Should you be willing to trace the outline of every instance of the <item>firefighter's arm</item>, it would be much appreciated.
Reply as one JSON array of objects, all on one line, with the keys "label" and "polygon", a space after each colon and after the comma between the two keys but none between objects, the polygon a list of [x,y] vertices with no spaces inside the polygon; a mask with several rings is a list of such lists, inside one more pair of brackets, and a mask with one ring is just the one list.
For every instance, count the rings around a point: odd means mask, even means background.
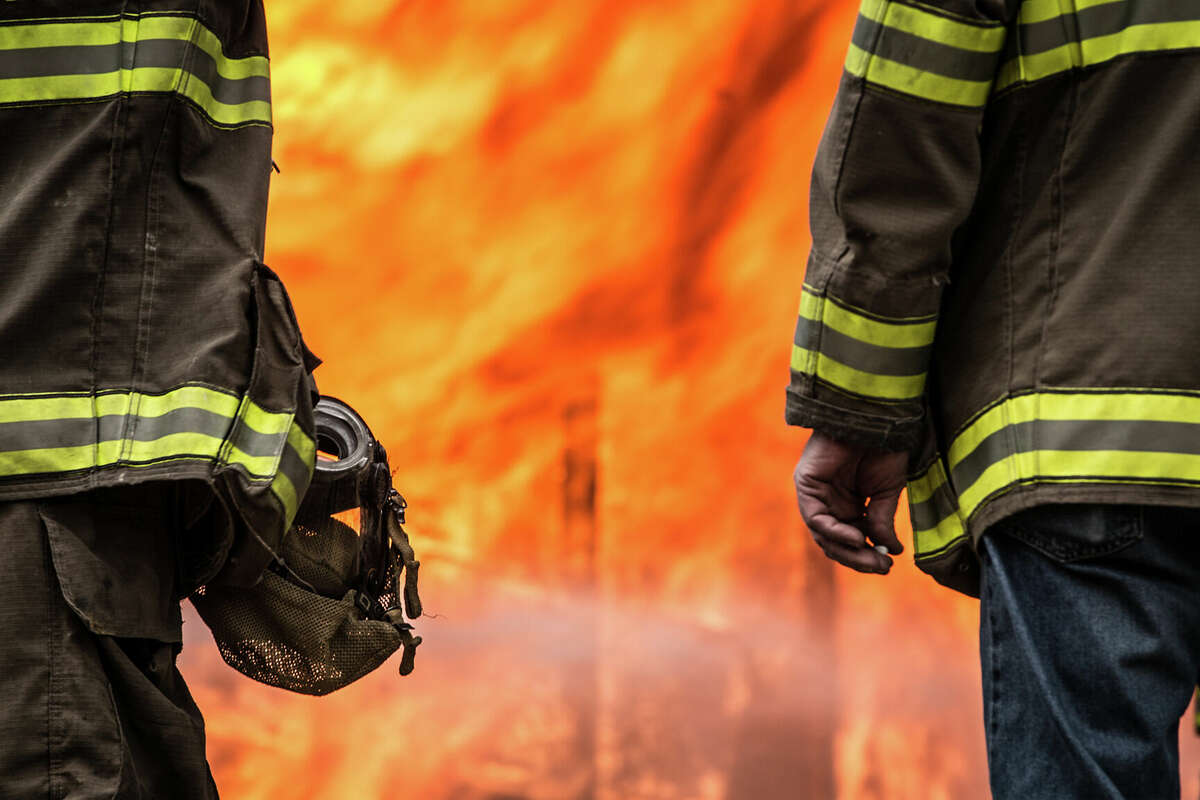
[{"label": "firefighter's arm", "polygon": [[922,427],[926,379],[943,285],[950,279],[952,237],[972,208],[980,173],[979,129],[994,77],[1005,50],[1007,23],[1012,14],[1003,0],[938,0],[934,2],[863,0],[838,93],[817,154],[812,180],[810,209],[813,238],[795,331],[786,412],[787,423],[816,429],[846,443],[890,451],[914,450]]}]

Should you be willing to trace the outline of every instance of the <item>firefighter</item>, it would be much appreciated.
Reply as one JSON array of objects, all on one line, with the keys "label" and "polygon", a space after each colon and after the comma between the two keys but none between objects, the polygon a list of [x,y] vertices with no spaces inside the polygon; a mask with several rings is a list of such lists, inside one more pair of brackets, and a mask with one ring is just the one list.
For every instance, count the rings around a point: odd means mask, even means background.
[{"label": "firefighter", "polygon": [[811,194],[812,243],[795,334],[786,421],[814,429],[793,476],[800,509],[815,541],[831,559],[862,572],[887,574],[901,550],[891,520],[906,484],[917,565],[947,587],[981,597],[981,660],[990,780],[995,798],[1179,798],[1177,729],[1200,671],[1200,275],[1200,164],[1195,144],[1200,115],[1200,4],[1146,0],[864,0],[836,99],[816,157]]},{"label": "firefighter", "polygon": [[0,588],[0,797],[211,798],[217,795],[205,758],[203,720],[174,665],[182,642],[179,600],[201,587],[254,585],[288,528],[312,475],[314,456],[311,371],[318,362],[305,348],[283,285],[262,259],[272,131],[267,44],[261,0],[9,0],[0,5],[0,500],[4,553]]}]

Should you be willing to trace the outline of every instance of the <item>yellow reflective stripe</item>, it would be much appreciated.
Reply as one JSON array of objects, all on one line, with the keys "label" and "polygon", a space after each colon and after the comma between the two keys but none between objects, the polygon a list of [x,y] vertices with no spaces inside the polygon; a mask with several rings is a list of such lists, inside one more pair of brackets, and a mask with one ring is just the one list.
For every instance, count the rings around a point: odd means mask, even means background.
[{"label": "yellow reflective stripe", "polygon": [[271,103],[256,100],[238,104],[226,104],[214,99],[207,84],[178,69],[162,68],[138,68],[94,75],[74,75],[27,78],[0,79],[0,103],[20,103],[80,99],[94,99],[112,96],[124,91],[141,92],[176,92],[189,98],[218,124],[233,125],[254,122],[269,122],[271,118]]},{"label": "yellow reflective stripe", "polygon": [[121,438],[117,440],[105,441],[97,443],[94,448],[94,463],[87,466],[104,466],[119,463],[122,459],[122,451],[127,442]]},{"label": "yellow reflective stripe", "polygon": [[147,442],[124,439],[105,441],[96,444],[14,451],[0,451],[0,474],[9,475],[68,472],[115,465],[127,461],[158,461],[178,457],[215,457],[222,441],[202,434],[178,433]]},{"label": "yellow reflective stripe", "polygon": [[[952,470],[976,449],[985,439],[1009,426],[1038,421],[1153,422],[1171,422],[1194,424],[1200,420],[1200,397],[1146,392],[1077,392],[1068,393],[1036,393],[1010,398],[986,411],[954,438],[949,450],[949,463]],[[965,515],[972,513],[984,498],[1011,483],[1034,479],[1068,479],[1075,475],[1093,478],[1148,479],[1200,481],[1200,455],[1114,450],[1077,451],[1035,450],[1009,455],[987,467],[970,487],[960,487],[960,507]]]},{"label": "yellow reflective stripe", "polygon": [[315,467],[316,447],[315,440],[304,432],[298,424],[292,424],[288,433],[287,442],[307,465],[310,478]]},{"label": "yellow reflective stripe", "polygon": [[1092,478],[1105,477],[1125,477],[1149,479],[1160,478],[1200,481],[1200,455],[1194,454],[1128,451],[1124,450],[1075,451],[1039,450],[1030,455],[1036,456],[1028,460],[1030,466],[1036,468],[1036,474],[1044,474],[1051,477],[1064,477],[1074,475],[1085,475]]},{"label": "yellow reflective stripe", "polygon": [[1200,20],[1192,20],[1139,25],[1129,27],[1120,32],[1104,36],[1085,39],[1081,43],[1085,65],[1098,64],[1129,53],[1190,48],[1200,46]]},{"label": "yellow reflective stripe", "polygon": [[242,421],[257,433],[281,437],[288,432],[294,418],[294,414],[290,412],[269,412],[247,398],[241,412]]},{"label": "yellow reflective stripe", "polygon": [[1034,81],[1056,74],[1068,71],[1073,68],[1082,65],[1079,44],[1068,44],[1040,53],[1018,57],[1001,68],[996,85],[997,90],[1003,89],[1017,81]]},{"label": "yellow reflective stripe", "polygon": [[1138,53],[1187,49],[1200,47],[1200,20],[1157,23],[1132,26],[1113,34],[1085,39],[1077,43],[1069,43],[1047,51],[1019,57],[1002,66],[996,85],[997,91],[1022,81],[1035,81],[1079,67],[1095,66],[1124,55]]},{"label": "yellow reflective stripe", "polygon": [[[104,73],[0,79],[0,103],[24,103],[105,98],[122,92],[173,92],[188,98],[219,125],[270,124],[271,108],[269,101],[257,99],[231,105],[216,99],[210,86],[197,76],[181,68],[136,67],[119,69]],[[214,60],[218,75],[229,80],[269,77],[269,60],[261,55],[234,59],[225,56],[219,38],[195,18],[178,16],[142,16],[95,21],[82,21],[0,26],[0,50],[127,44],[166,40],[186,42],[204,51]]]},{"label": "yellow reflective stripe", "polygon": [[190,75],[181,92],[199,106],[216,122],[226,125],[234,125],[256,121],[268,123],[271,119],[271,105],[265,101],[249,101],[238,104],[226,104],[216,100],[212,96],[211,89],[202,81],[192,78]]},{"label": "yellow reflective stripe", "polygon": [[1002,25],[979,25],[956,21],[945,16],[928,12],[912,6],[892,2],[884,4],[865,4],[860,12],[863,16],[894,29],[950,46],[978,52],[998,52],[1003,48],[1006,32]]},{"label": "yellow reflective stripe", "polygon": [[233,125],[258,120],[267,122],[270,118],[270,103],[263,101],[249,101],[238,104],[226,104],[215,99],[208,85],[188,72],[175,68],[138,68],[120,73],[125,81],[122,91],[141,92],[176,92],[189,98],[201,108],[215,121],[221,124]]},{"label": "yellow reflective stripe", "polygon": [[[793,345],[791,369],[814,375],[822,380],[853,393],[888,400],[907,400],[920,397],[924,392],[925,375],[907,376],[888,376],[864,372],[836,361],[823,354]],[[815,363],[815,371],[810,367]]]},{"label": "yellow reflective stripe", "polygon": [[[226,57],[223,52],[222,44],[217,35],[197,21],[192,42],[211,56],[216,63],[219,75],[228,79],[240,79],[250,77],[269,78],[269,60],[263,56],[249,56],[235,59]],[[143,27],[148,20],[143,19]]]},{"label": "yellow reflective stripe", "polygon": [[793,344],[790,363],[790,367],[793,371],[815,376],[818,374],[818,364],[817,351],[804,348],[797,345]]},{"label": "yellow reflective stripe", "polygon": [[[180,457],[222,458],[228,463],[241,464],[256,478],[274,477],[285,442],[290,443],[309,465],[315,457],[315,442],[293,424],[294,413],[270,412],[250,401],[203,386],[186,386],[161,395],[111,392],[96,396],[40,397],[0,397],[0,424],[34,422],[74,421],[116,416],[134,420],[154,418],[193,408],[227,419],[231,429],[241,409],[241,424],[258,435],[276,438],[278,442],[273,456],[253,456],[230,444],[228,454],[221,456],[221,446],[227,439],[198,431],[174,431],[152,440],[122,438],[68,447],[0,451],[0,474],[25,474],[37,472],[61,472],[115,464],[126,461],[149,461]],[[120,429],[130,428],[127,421]]]},{"label": "yellow reflective stripe", "polygon": [[[283,508],[285,529],[296,514],[302,493],[306,490],[315,462],[316,442],[295,423],[293,412],[270,412],[253,402],[203,386],[185,386],[159,396],[128,392],[109,392],[96,396],[0,397],[0,441],[11,445],[32,440],[30,434],[21,432],[22,424],[64,423],[63,432],[70,430],[81,439],[107,427],[108,435],[129,431],[144,436],[163,432],[154,439],[140,439],[129,436],[69,446],[0,450],[0,475],[11,476],[76,472],[118,465],[136,467],[171,461],[238,465],[253,479],[270,482],[269,487]],[[271,455],[251,455],[234,444],[240,432],[245,432],[257,450]],[[280,466],[286,447],[298,454],[302,468],[289,453],[286,472]],[[156,424],[137,422],[163,417],[177,411],[188,412]],[[222,419],[228,423],[225,435],[213,435],[222,428]],[[178,429],[193,425],[210,431]],[[5,433],[3,425],[16,425]]]},{"label": "yellow reflective stripe", "polygon": [[872,58],[872,54],[852,43],[850,43],[845,63],[845,70],[856,77],[864,77],[868,71],[868,68]]},{"label": "yellow reflective stripe", "polygon": [[[1018,406],[1023,417],[1031,419],[1034,413],[1045,420],[1104,420],[1108,421],[1139,420],[1195,423],[1200,421],[1200,397],[1181,394],[1177,395],[1145,392],[1092,392],[1088,393],[1040,393],[1028,396],[1028,400]],[[1031,401],[1040,397],[1040,403],[1034,405]]]},{"label": "yellow reflective stripe", "polygon": [[43,421],[63,419],[76,419],[126,414],[136,403],[139,416],[161,416],[180,407],[201,408],[223,416],[233,417],[238,405],[238,398],[206,387],[189,386],[160,395],[150,395],[134,393],[106,393],[95,396],[0,397],[0,423]]},{"label": "yellow reflective stripe", "polygon": [[47,47],[115,45],[122,41],[121,27],[114,19],[106,21],[70,21],[0,26],[0,50],[11,50]]},{"label": "yellow reflective stripe", "polygon": [[950,448],[949,463],[952,470],[987,437],[1007,426],[1038,420],[1051,421],[1093,420],[1100,421],[1145,421],[1194,423],[1200,421],[1200,397],[1146,392],[1075,392],[1067,393],[1045,392],[1028,394],[1010,398],[986,411],[954,438]]},{"label": "yellow reflective stripe", "polygon": [[1067,16],[1076,11],[1081,11],[1087,8],[1119,2],[1123,2],[1127,0],[1071,0],[1067,3],[1062,0],[1027,0],[1021,4],[1018,20],[1022,24],[1031,24],[1045,21],[1062,16]]},{"label": "yellow reflective stripe", "polygon": [[[851,337],[875,346],[898,348],[925,347],[933,344],[937,322],[926,317],[912,318],[891,318],[895,321],[881,321],[850,310],[844,305],[812,292],[805,287],[802,291],[799,315],[808,319],[820,322],[830,328]],[[909,319],[918,319],[922,322],[913,322]]]},{"label": "yellow reflective stripe", "polygon": [[202,386],[188,386],[160,395],[135,394],[129,395],[120,394],[102,395],[97,398],[98,415],[116,414],[123,413],[128,404],[127,397],[136,403],[136,414],[140,417],[158,417],[180,408],[199,408],[231,419],[236,412],[239,402],[237,397]]},{"label": "yellow reflective stripe", "polygon": [[278,413],[265,411],[247,396],[242,399],[237,414],[237,426],[248,428],[253,432],[277,438],[278,442],[270,456],[255,456],[247,453],[236,445],[239,439],[237,427],[226,441],[226,448],[220,455],[220,459],[226,463],[240,465],[252,476],[258,478],[274,477],[278,468],[283,448],[286,442],[286,434],[293,419],[294,415],[288,412]]},{"label": "yellow reflective stripe", "polygon": [[1101,483],[1105,482],[1136,483],[1147,481],[1193,485],[1184,482],[1200,482],[1200,455],[1175,453],[1122,451],[1069,451],[1039,450],[1010,455],[988,467],[973,485],[963,490],[959,498],[960,512],[969,517],[988,496],[1009,486],[1027,482]]},{"label": "yellow reflective stripe", "polygon": [[213,99],[209,87],[200,80],[189,80],[181,93],[198,105],[217,123],[230,126],[254,122],[269,123],[271,119],[271,104],[264,101],[250,101],[239,104],[225,104]]},{"label": "yellow reflective stripe", "polygon": [[847,71],[872,83],[897,91],[937,102],[968,107],[984,107],[992,89],[992,81],[973,81],[941,76],[870,54],[851,43],[846,63]]},{"label": "yellow reflective stripe", "polygon": [[225,57],[220,39],[210,30],[194,18],[174,16],[142,16],[135,19],[135,37],[126,36],[126,41],[169,40],[188,41],[200,48],[214,59],[219,74],[224,78],[235,79],[250,77],[269,77],[269,60],[262,56],[251,56],[234,59]]},{"label": "yellow reflective stripe", "polygon": [[121,71],[91,75],[73,75],[32,78],[14,78],[0,79],[0,103],[14,103],[96,98],[114,95],[120,92]]},{"label": "yellow reflective stripe", "polygon": [[959,496],[959,509],[963,515],[969,517],[986,497],[1004,487],[1018,484],[1022,466],[1025,470],[1025,475],[1034,475],[1033,464],[1035,457],[1033,453],[1017,453],[1006,457],[986,468],[976,481],[970,486],[965,488]]},{"label": "yellow reflective stripe", "polygon": [[284,511],[284,529],[288,528],[297,513],[300,501],[300,493],[291,480],[283,471],[279,471],[275,476],[270,486],[271,492],[279,499]]},{"label": "yellow reflective stripe", "polygon": [[42,421],[46,420],[92,418],[93,399],[87,395],[82,397],[57,397],[0,399],[0,423]]},{"label": "yellow reflective stripe", "polygon": [[958,514],[952,514],[939,521],[935,528],[920,530],[913,529],[915,558],[919,559],[939,553],[959,540],[966,538],[967,533],[961,518]]},{"label": "yellow reflective stripe", "polygon": [[947,483],[947,478],[941,464],[941,459],[937,459],[923,475],[912,480],[907,483],[909,505],[917,505],[930,499],[940,487]]},{"label": "yellow reflective stripe", "polygon": [[[124,439],[125,453],[120,459],[98,460],[98,466],[119,461],[151,461],[178,456],[192,456],[213,458],[217,455],[223,442],[222,439],[201,433],[189,432],[177,432],[149,441]],[[116,440],[113,444],[119,444],[123,440]]]},{"label": "yellow reflective stripe", "polygon": [[304,432],[297,423],[292,422],[287,437],[287,444],[299,457],[304,464],[306,469],[303,479],[303,485],[297,486],[292,476],[286,472],[282,458],[280,466],[271,485],[271,490],[281,502],[285,512],[285,522],[289,525],[297,513],[301,498],[309,485],[315,467],[316,447],[315,440]]},{"label": "yellow reflective stripe", "polygon": [[264,56],[226,57],[219,37],[195,18],[175,15],[143,15],[97,20],[71,20],[0,26],[0,51],[49,47],[100,46],[155,40],[171,40],[191,42],[213,58],[219,74],[224,78],[269,77],[269,60]]},{"label": "yellow reflective stripe", "polygon": [[948,452],[948,467],[952,470],[981,443],[989,436],[1010,424],[1015,411],[1032,400],[1036,404],[1035,396],[1022,396],[1009,399],[987,410],[952,439]]},{"label": "yellow reflective stripe", "polygon": [[[956,508],[955,512],[939,520],[933,528],[921,527],[925,520],[912,519],[915,555],[919,559],[926,555],[937,553],[967,535],[963,520]],[[911,509],[931,499],[937,491],[948,483],[942,460],[938,458],[924,474],[908,483],[908,498]]]},{"label": "yellow reflective stripe", "polygon": [[[948,461],[951,471],[981,443],[989,436],[1008,426],[1036,420],[1042,411],[1042,404],[1053,395],[1029,394],[1010,398],[986,411],[954,438],[949,449]],[[1056,404],[1055,407],[1061,414],[1067,409],[1065,404]],[[1061,416],[1056,419],[1087,418],[1079,417]],[[1070,399],[1065,402],[1069,405]]]},{"label": "yellow reflective stripe", "polygon": [[231,445],[223,456],[222,460],[229,464],[235,464],[244,467],[251,476],[257,478],[265,478],[274,476],[278,467],[281,452],[277,451],[273,456],[252,456]]},{"label": "yellow reflective stripe", "polygon": [[861,0],[859,11],[860,15],[875,21],[880,21],[883,16],[885,16],[887,6],[891,0]]},{"label": "yellow reflective stripe", "polygon": [[[1048,447],[1012,453],[1013,444],[1005,441],[999,450],[1005,454],[987,465],[972,466],[971,485],[962,485],[963,474],[957,473],[957,509],[929,530],[928,508],[920,510],[922,518],[913,520],[917,555],[943,549],[965,532],[964,520],[971,518],[987,501],[1017,486],[1033,484],[1112,484],[1194,486],[1200,483],[1200,453],[1163,451],[1174,441],[1164,434],[1146,444],[1157,449],[1137,450],[1136,428],[1106,440],[1123,449],[1078,450]],[[1159,424],[1186,426],[1180,428],[1180,449],[1194,449],[1196,442],[1187,439],[1200,427],[1200,396],[1164,393],[1154,390],[1117,392],[1076,390],[1069,392],[1034,393],[1010,398],[988,409],[952,440],[949,466],[953,471],[987,439],[1011,426],[1030,424],[1047,426],[1021,433],[1019,441],[1052,444],[1056,424],[1071,423],[1097,425],[1093,437],[1123,431],[1122,425]],[[947,481],[940,459],[923,475],[909,483],[909,497],[912,507],[928,502]],[[1087,427],[1070,429],[1061,443],[1078,441],[1079,430],[1086,434]],[[1126,437],[1134,446],[1123,448]]]},{"label": "yellow reflective stripe", "polygon": [[144,67],[121,71],[122,92],[154,92],[158,93],[179,92],[187,73],[178,68],[150,67]]},{"label": "yellow reflective stripe", "polygon": [[0,475],[16,475],[81,470],[93,467],[96,450],[93,445],[15,451],[0,451]]}]

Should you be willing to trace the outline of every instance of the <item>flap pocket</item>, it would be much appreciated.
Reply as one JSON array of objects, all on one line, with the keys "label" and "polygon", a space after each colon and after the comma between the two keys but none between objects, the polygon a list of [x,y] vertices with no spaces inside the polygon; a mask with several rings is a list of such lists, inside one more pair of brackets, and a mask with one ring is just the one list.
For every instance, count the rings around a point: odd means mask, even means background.
[{"label": "flap pocket", "polygon": [[182,641],[181,617],[176,588],[174,532],[168,497],[160,484],[124,489],[121,503],[105,502],[111,491],[103,490],[68,498],[43,501],[38,506],[48,537],[53,564],[66,602],[94,634],[126,638],[141,638],[173,643]]}]

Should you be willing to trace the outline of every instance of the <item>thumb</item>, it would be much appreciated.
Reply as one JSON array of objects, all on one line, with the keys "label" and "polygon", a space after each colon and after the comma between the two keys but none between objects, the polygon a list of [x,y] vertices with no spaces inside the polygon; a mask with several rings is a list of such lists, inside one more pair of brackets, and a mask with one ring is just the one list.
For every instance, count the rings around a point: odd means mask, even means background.
[{"label": "thumb", "polygon": [[903,552],[903,546],[896,535],[894,522],[900,496],[900,489],[872,496],[866,510],[866,526],[868,535],[874,544],[886,546],[890,555],[897,555]]}]

